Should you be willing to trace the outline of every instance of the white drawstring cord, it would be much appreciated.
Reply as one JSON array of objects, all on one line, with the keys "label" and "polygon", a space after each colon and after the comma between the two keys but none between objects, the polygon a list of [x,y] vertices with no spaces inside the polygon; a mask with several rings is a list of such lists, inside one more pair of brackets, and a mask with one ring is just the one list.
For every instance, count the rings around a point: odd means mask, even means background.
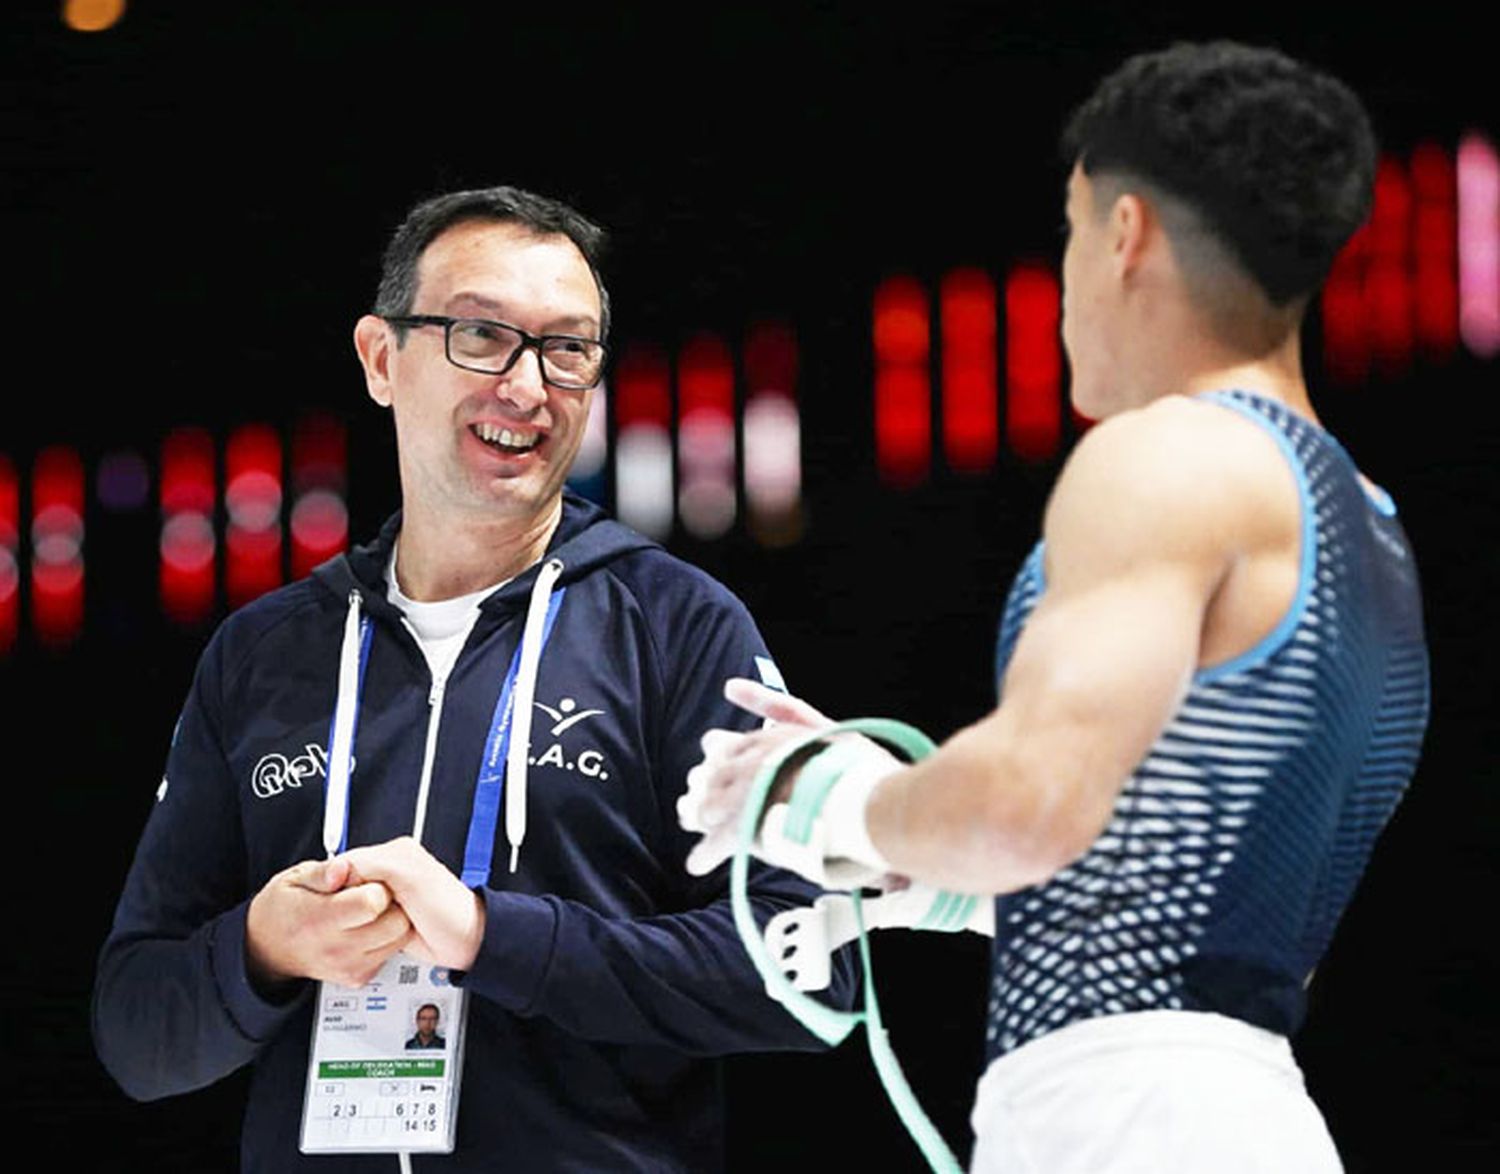
[{"label": "white drawstring cord", "polygon": [[341,648],[337,695],[328,765],[328,785],[322,834],[324,848],[330,858],[338,852],[344,836],[348,806],[350,766],[358,692],[361,637],[360,593],[351,588]]},{"label": "white drawstring cord", "polygon": [[514,873],[518,865],[519,850],[526,834],[526,812],[529,742],[536,680],[541,653],[543,628],[552,588],[564,569],[562,561],[554,558],[547,561],[540,570],[532,590],[522,636],[522,651],[515,690],[507,755],[505,790],[505,827],[507,839],[511,849],[509,871]]}]

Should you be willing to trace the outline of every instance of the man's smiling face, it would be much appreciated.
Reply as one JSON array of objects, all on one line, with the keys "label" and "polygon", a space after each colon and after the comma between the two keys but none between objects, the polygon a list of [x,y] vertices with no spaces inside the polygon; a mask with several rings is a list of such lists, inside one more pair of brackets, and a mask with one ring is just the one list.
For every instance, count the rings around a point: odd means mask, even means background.
[{"label": "man's smiling face", "polygon": [[[385,326],[390,335],[382,379],[372,380],[370,394],[393,410],[405,503],[432,512],[527,519],[539,516],[555,504],[580,445],[594,393],[562,389],[544,384],[537,349],[525,348],[505,374],[482,374],[455,366],[446,359],[442,327],[409,328],[403,346],[395,344],[395,327]],[[440,233],[422,253],[411,313],[498,320],[535,335],[562,334],[598,339],[602,307],[598,287],[585,258],[566,236],[537,234],[520,224],[470,219]]]}]

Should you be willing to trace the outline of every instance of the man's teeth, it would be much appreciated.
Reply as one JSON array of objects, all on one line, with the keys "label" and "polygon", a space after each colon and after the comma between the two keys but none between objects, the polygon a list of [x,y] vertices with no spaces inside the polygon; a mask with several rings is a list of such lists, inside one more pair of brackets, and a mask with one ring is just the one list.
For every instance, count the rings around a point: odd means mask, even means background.
[{"label": "man's teeth", "polygon": [[474,431],[479,438],[489,444],[511,449],[524,451],[535,447],[541,438],[541,432],[534,430],[516,429],[503,427],[489,423],[479,423],[474,426]]}]

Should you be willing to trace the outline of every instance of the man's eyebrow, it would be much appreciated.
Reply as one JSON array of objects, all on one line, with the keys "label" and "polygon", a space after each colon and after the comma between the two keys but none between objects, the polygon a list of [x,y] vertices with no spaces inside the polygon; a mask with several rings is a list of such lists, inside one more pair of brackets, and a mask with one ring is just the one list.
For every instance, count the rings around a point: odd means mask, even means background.
[{"label": "man's eyebrow", "polygon": [[[466,306],[477,307],[503,322],[508,322],[513,311],[509,306],[479,293],[464,291],[451,296],[446,305],[450,311]],[[599,322],[591,314],[563,315],[548,321],[547,328],[553,330],[598,331]]]}]

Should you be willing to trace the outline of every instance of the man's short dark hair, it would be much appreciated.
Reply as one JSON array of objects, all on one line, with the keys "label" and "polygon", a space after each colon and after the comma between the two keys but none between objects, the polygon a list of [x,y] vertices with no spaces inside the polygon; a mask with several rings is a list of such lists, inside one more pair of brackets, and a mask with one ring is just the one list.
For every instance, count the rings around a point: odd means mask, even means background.
[{"label": "man's short dark hair", "polygon": [[[609,297],[598,266],[606,241],[605,230],[562,202],[509,186],[451,192],[431,198],[413,207],[386,246],[373,313],[383,316],[403,316],[411,313],[417,290],[419,261],[426,247],[442,232],[462,222],[483,221],[518,224],[537,236],[565,235],[581,252],[596,282],[601,302],[601,337],[607,337],[609,324]],[[405,328],[397,328],[398,341],[404,342]]]},{"label": "man's short dark hair", "polygon": [[415,1017],[420,1017],[424,1011],[431,1010],[440,1017],[441,1013],[440,1008],[434,1003],[429,1002],[422,1005],[417,1009]]},{"label": "man's short dark hair", "polygon": [[1079,164],[1091,180],[1100,174],[1141,181],[1187,204],[1278,308],[1310,294],[1320,285],[1339,250],[1369,214],[1376,160],[1376,143],[1368,116],[1358,97],[1345,84],[1275,50],[1222,41],[1203,44],[1180,43],[1160,51],[1133,56],[1103,80],[1068,121],[1061,144],[1066,165]]}]

